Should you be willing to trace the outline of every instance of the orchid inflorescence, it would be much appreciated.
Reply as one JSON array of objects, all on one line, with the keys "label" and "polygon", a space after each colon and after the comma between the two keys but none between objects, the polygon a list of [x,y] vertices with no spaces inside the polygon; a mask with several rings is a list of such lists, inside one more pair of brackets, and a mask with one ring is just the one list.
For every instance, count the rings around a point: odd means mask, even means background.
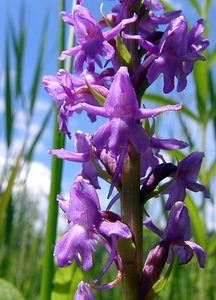
[{"label": "orchid inflorescence", "polygon": [[[68,127],[68,119],[75,113],[86,112],[91,122],[95,122],[98,115],[105,118],[105,122],[93,134],[77,131],[74,135],[74,152],[63,149],[50,149],[49,153],[61,159],[83,164],[71,187],[69,200],[64,199],[61,195],[57,195],[57,200],[68,221],[68,230],[56,244],[54,252],[59,266],[63,267],[74,262],[86,272],[93,267],[92,253],[96,251],[96,244],[100,243],[109,255],[108,261],[93,283],[80,282],[74,299],[94,299],[92,289],[104,290],[115,287],[125,276],[125,266],[128,256],[119,246],[122,240],[127,240],[132,255],[131,262],[136,262],[139,242],[136,234],[133,230],[133,223],[126,218],[128,214],[123,211],[121,216],[111,210],[114,203],[120,199],[121,205],[126,209],[125,201],[133,201],[145,212],[145,204],[151,199],[164,195],[168,195],[165,207],[169,212],[166,228],[163,232],[149,219],[141,224],[158,235],[161,239],[155,247],[150,250],[139,276],[139,299],[147,299],[152,293],[153,286],[159,279],[164,266],[172,260],[173,253],[179,256],[181,265],[188,263],[195,252],[200,267],[204,267],[206,253],[201,247],[192,241],[191,225],[188,211],[184,203],[187,189],[194,192],[202,191],[205,197],[209,197],[207,191],[197,180],[204,154],[200,152],[193,152],[176,164],[167,162],[160,150],[171,150],[187,148],[188,144],[180,140],[172,139],[157,139],[155,132],[155,117],[166,111],[179,111],[182,107],[182,103],[152,108],[144,106],[141,98],[147,88],[162,74],[164,79],[163,89],[164,93],[170,93],[174,88],[177,79],[177,92],[183,91],[187,84],[187,77],[192,71],[196,60],[206,60],[201,54],[208,46],[208,40],[202,36],[204,30],[203,19],[198,20],[189,31],[186,21],[179,11],[166,12],[162,4],[155,0],[120,0],[111,12],[97,21],[83,5],[83,1],[77,1],[73,13],[61,12],[63,21],[73,27],[77,45],[60,53],[59,59],[63,60],[68,56],[74,56],[73,74],[61,68],[56,75],[43,76],[43,85],[55,102],[58,109],[59,130],[71,139],[72,135]],[[111,199],[106,211],[102,211],[97,191],[100,187],[99,177],[106,180],[111,184],[107,198]],[[116,267],[118,276],[111,282],[99,285],[98,282],[113,263]],[[134,181],[139,183],[139,193],[135,200],[124,196],[125,185],[132,190]],[[129,181],[134,155],[138,162],[138,176]],[[161,25],[166,25],[165,31],[161,31]],[[160,184],[162,180],[169,179],[165,184]],[[125,165],[129,163],[129,170]],[[116,190],[115,196],[111,197]]]}]

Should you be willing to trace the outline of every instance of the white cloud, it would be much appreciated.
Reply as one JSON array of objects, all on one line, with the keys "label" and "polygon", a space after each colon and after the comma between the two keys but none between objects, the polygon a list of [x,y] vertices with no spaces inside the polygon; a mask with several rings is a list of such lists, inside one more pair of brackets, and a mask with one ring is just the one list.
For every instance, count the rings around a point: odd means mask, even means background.
[{"label": "white cloud", "polygon": [[51,104],[51,101],[48,101],[42,98],[38,98],[37,100],[36,98],[36,102],[35,111],[36,113],[45,112],[48,110]]}]

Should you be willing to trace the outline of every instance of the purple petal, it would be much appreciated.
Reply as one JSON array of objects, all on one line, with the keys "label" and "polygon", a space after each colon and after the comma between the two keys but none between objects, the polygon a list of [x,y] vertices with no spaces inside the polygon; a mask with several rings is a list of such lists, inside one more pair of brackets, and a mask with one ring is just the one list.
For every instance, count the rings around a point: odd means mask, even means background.
[{"label": "purple petal", "polygon": [[62,51],[59,57],[57,58],[60,60],[65,60],[67,56],[72,56],[77,55],[80,50],[81,50],[81,46],[79,45],[77,46],[76,46],[67,50]]},{"label": "purple petal", "polygon": [[166,210],[170,210],[175,203],[175,202],[180,201],[182,201],[183,202],[186,196],[185,186],[181,181],[176,179],[169,185],[167,189],[166,189],[161,193],[162,195],[165,194],[165,195],[168,194],[169,196],[166,202],[166,207],[165,205]]},{"label": "purple petal", "polygon": [[97,227],[98,232],[102,233],[104,235],[109,237],[114,236],[124,238],[132,238],[132,235],[130,230],[128,226],[125,224],[117,220],[116,222],[112,222],[106,221],[104,220],[99,223]]},{"label": "purple petal", "polygon": [[139,109],[139,111],[136,117],[141,119],[142,118],[151,118],[156,116],[166,111],[173,110],[173,111],[180,110],[182,108],[182,104],[177,104],[175,105],[167,105],[155,108],[145,108]]},{"label": "purple petal", "polygon": [[152,231],[160,237],[163,238],[163,233],[159,228],[155,226],[151,220],[144,222],[143,223],[146,227]]},{"label": "purple petal", "polygon": [[153,137],[151,137],[150,142],[151,147],[153,148],[167,150],[184,149],[182,148],[188,147],[188,143],[185,142],[180,140],[172,139],[160,139]]},{"label": "purple petal", "polygon": [[115,76],[105,103],[104,107],[109,117],[133,117],[136,113],[138,109],[138,104],[136,95],[130,80],[128,71],[126,67],[121,67],[118,71]]},{"label": "purple petal", "polygon": [[79,162],[85,162],[89,160],[90,158],[90,154],[88,153],[79,153],[71,152],[67,150],[63,149],[49,149],[48,152],[49,154],[54,155],[61,159],[70,161]]},{"label": "purple petal", "polygon": [[78,286],[78,288],[74,296],[74,300],[93,300],[95,299],[92,293],[88,287],[88,285],[82,281],[81,281]]},{"label": "purple petal", "polygon": [[54,250],[54,254],[57,258],[58,264],[61,267],[65,266],[66,264],[70,264],[72,259],[78,252],[82,259],[82,266],[84,271],[85,271],[89,270],[92,266],[92,252],[96,250],[96,246],[94,240],[90,238],[89,234],[82,226],[78,225],[74,225],[69,230],[57,243]]},{"label": "purple petal", "polygon": [[100,217],[99,208],[100,210],[99,199],[97,193],[94,187],[90,184],[86,182],[83,178],[79,176],[74,182],[70,191],[70,208],[67,213],[67,217],[69,221],[82,225],[91,230],[96,222]]},{"label": "purple petal", "polygon": [[206,188],[202,185],[194,181],[187,179],[187,181],[185,183],[185,187],[190,190],[194,192],[199,192],[199,191],[203,192],[204,196],[204,197],[209,198],[209,194]]},{"label": "purple petal", "polygon": [[75,134],[74,148],[76,152],[81,153],[89,152],[90,150],[90,142],[91,136],[90,134],[86,134],[80,131],[77,131]]},{"label": "purple petal", "polygon": [[116,237],[112,236],[112,245],[110,255],[108,261],[107,261],[105,266],[103,268],[101,272],[94,281],[95,283],[101,279],[103,275],[107,272],[114,260],[117,254],[116,245]]},{"label": "purple petal", "polygon": [[195,243],[191,241],[186,241],[185,244],[189,246],[192,249],[196,256],[199,264],[201,268],[204,268],[205,266],[206,252],[203,250],[204,249]]},{"label": "purple petal", "polygon": [[204,155],[204,153],[202,152],[193,152],[190,154],[182,160],[179,164],[179,172],[186,177],[190,178],[190,180],[192,180],[196,181],[198,176],[198,175],[201,165]]},{"label": "purple petal", "polygon": [[73,26],[74,24],[73,18],[72,14],[64,11],[63,10],[60,14],[60,15],[65,23],[66,23]]},{"label": "purple petal", "polygon": [[184,205],[183,202],[178,201],[173,205],[169,215],[166,228],[164,232],[164,239],[167,241],[172,242],[177,240],[180,241],[190,240],[192,236],[191,224],[187,209]]}]

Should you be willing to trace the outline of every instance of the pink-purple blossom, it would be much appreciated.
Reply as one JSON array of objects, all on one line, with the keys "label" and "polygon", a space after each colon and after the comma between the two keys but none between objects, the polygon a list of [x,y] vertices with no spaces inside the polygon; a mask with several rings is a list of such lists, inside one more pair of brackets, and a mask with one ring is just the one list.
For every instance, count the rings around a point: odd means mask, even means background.
[{"label": "pink-purple blossom", "polygon": [[116,243],[117,238],[124,238],[129,239],[133,237],[128,226],[120,221],[119,218],[113,219],[114,218],[108,219],[109,213],[106,216],[106,220],[100,209],[99,199],[94,187],[87,182],[80,176],[78,176],[71,187],[69,201],[65,200],[60,194],[57,198],[60,207],[67,216],[68,224],[68,230],[56,244],[54,252],[54,256],[56,256],[59,266],[63,267],[68,264],[71,264],[73,259],[74,259],[78,267],[82,267],[85,272],[91,268],[93,264],[92,258],[92,254],[96,249],[96,240],[104,247],[108,246],[110,250],[110,257],[102,272],[103,275],[118,255],[117,256]]},{"label": "pink-purple blossom", "polygon": [[196,256],[199,264],[203,268],[204,266],[206,255],[205,251],[198,245],[194,242],[191,241],[192,236],[192,232],[190,218],[186,207],[183,202],[177,201],[172,207],[169,216],[165,230],[163,232],[150,221],[144,222],[144,225],[162,238],[163,243],[170,245],[173,245],[176,253],[180,258],[180,264],[187,264],[191,259],[194,252]]}]

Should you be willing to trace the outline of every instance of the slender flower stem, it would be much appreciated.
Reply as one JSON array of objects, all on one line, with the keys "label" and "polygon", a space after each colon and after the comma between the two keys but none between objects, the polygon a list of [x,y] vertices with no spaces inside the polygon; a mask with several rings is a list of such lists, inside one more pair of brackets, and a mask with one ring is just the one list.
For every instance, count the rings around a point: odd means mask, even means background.
[{"label": "slender flower stem", "polygon": [[[62,172],[62,167],[63,161],[53,156],[52,158],[51,175],[50,198],[48,212],[47,226],[46,230],[44,255],[43,262],[43,269],[41,285],[41,289],[40,300],[47,300],[51,299],[52,285],[53,280],[54,268],[53,252],[56,236],[57,221],[58,211],[58,205],[56,200],[56,196],[60,191]],[[64,147],[64,142],[65,140],[64,135],[59,132],[58,128],[57,113],[57,109],[55,108],[54,124],[53,135],[53,148],[60,148]],[[65,39],[64,28],[64,24],[61,19],[59,22],[59,38],[58,47],[59,53],[64,47]],[[59,9],[60,11],[64,10],[65,4],[65,0],[59,0]],[[57,66],[59,70],[59,68],[63,67],[63,63],[59,61]]]},{"label": "slender flower stem", "polygon": [[127,223],[130,227],[134,235],[135,242],[136,248],[136,254],[134,258],[129,261],[123,261],[124,265],[123,270],[123,300],[140,300],[140,290],[141,284],[140,284],[142,265],[142,255],[143,233],[143,209],[142,204],[140,200],[140,184],[139,180],[140,176],[140,160],[138,155],[132,147],[126,157],[124,163],[122,175],[122,184],[121,203],[122,217],[123,221]]},{"label": "slender flower stem", "polygon": [[[124,162],[122,173],[122,182],[121,205],[122,220],[129,225],[134,235],[136,250],[135,257],[129,261],[125,261],[123,256],[123,300],[141,300],[141,293],[140,289],[141,285],[141,274],[143,263],[142,264],[143,234],[143,206],[140,200],[140,157],[133,147],[129,146],[129,150]],[[125,40],[126,45],[131,55],[131,70],[132,74],[136,70],[140,63],[137,48],[138,42],[135,40]],[[131,23],[126,28],[126,32],[137,34],[137,23]],[[126,13],[126,17],[129,17],[133,15],[133,6],[128,6]]]}]

